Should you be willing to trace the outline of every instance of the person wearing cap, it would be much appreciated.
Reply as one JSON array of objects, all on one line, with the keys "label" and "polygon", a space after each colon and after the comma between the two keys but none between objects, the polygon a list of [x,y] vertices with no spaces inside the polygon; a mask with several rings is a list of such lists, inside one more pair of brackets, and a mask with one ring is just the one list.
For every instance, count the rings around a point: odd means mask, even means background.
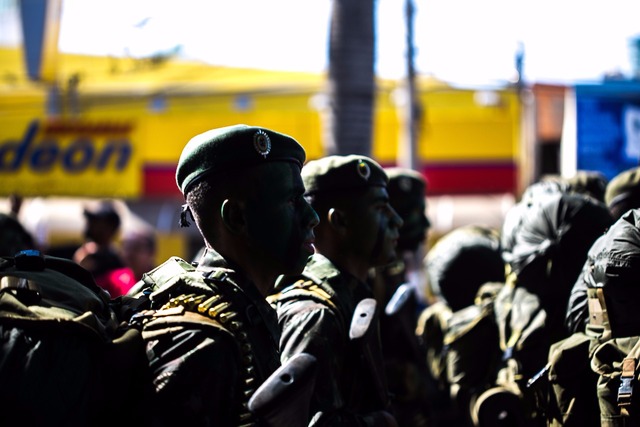
[{"label": "person wearing cap", "polygon": [[121,218],[112,200],[100,200],[94,203],[89,203],[84,209],[85,226],[84,233],[86,241],[73,253],[73,260],[91,272],[95,279],[97,284],[109,292],[112,299],[127,293],[135,283],[134,273],[126,264],[120,255],[114,243],[121,229]]},{"label": "person wearing cap", "polygon": [[620,218],[624,213],[631,209],[640,207],[640,167],[635,167],[623,171],[614,177],[607,185],[604,199],[612,214],[616,219]]},{"label": "person wearing cap", "polygon": [[[176,169],[176,182],[186,201],[181,220],[183,226],[190,225],[189,214],[200,232],[206,247],[200,260],[194,265],[174,257],[150,272],[128,294],[142,302],[148,297],[150,309],[156,310],[156,320],[143,324],[143,335],[146,339],[155,393],[155,402],[149,413],[165,425],[231,426],[254,425],[258,422],[248,408],[248,402],[258,387],[281,366],[278,349],[279,335],[276,313],[265,299],[279,274],[299,274],[314,251],[314,228],[318,222],[318,216],[304,198],[304,187],[300,172],[305,159],[305,149],[292,137],[269,129],[241,124],[211,130],[193,137],[183,149]],[[163,328],[161,323],[173,320],[174,327]]]},{"label": "person wearing cap", "polygon": [[605,200],[605,196],[606,188],[608,184],[608,180],[604,174],[598,171],[582,170],[578,170],[574,175],[566,179],[566,181],[569,186],[570,191],[586,194],[594,198],[599,201],[604,202]]},{"label": "person wearing cap", "polygon": [[380,326],[383,355],[390,393],[394,396],[392,400],[393,411],[400,426],[428,425],[431,418],[431,397],[429,392],[435,388],[435,384],[428,384],[429,378],[425,363],[426,354],[415,333],[419,312],[426,306],[426,276],[422,261],[425,253],[424,247],[430,223],[426,215],[426,198],[427,182],[421,173],[411,169],[402,167],[389,167],[384,169],[389,178],[387,189],[391,205],[403,220],[396,249],[396,258],[390,263],[371,270],[370,282],[377,301],[380,306]]},{"label": "person wearing cap", "polygon": [[284,275],[278,279],[275,290],[268,300],[276,308],[282,333],[280,345],[282,363],[302,351],[317,357],[319,372],[311,400],[311,410],[314,425],[343,425],[394,426],[398,424],[389,411],[389,395],[382,360],[381,347],[374,295],[367,281],[370,269],[391,262],[397,256],[395,251],[402,220],[390,204],[387,188],[388,178],[381,166],[370,158],[360,155],[332,155],[308,162],[302,170],[307,199],[321,219],[316,229],[316,250],[301,275]]}]

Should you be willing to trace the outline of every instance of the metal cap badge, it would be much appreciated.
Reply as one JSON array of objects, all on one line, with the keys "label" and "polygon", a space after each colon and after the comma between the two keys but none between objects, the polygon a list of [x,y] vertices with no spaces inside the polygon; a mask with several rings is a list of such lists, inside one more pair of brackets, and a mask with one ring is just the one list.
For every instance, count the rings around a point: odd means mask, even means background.
[{"label": "metal cap badge", "polygon": [[371,174],[371,170],[369,165],[363,160],[359,160],[357,164],[357,171],[360,176],[366,181],[368,180]]},{"label": "metal cap badge", "polygon": [[258,130],[254,135],[253,140],[254,146],[257,152],[261,155],[266,159],[267,155],[271,152],[271,141],[267,133],[262,130]]},{"label": "metal cap badge", "polygon": [[408,177],[400,177],[398,180],[398,186],[402,192],[410,192],[412,189],[412,183],[410,178]]}]

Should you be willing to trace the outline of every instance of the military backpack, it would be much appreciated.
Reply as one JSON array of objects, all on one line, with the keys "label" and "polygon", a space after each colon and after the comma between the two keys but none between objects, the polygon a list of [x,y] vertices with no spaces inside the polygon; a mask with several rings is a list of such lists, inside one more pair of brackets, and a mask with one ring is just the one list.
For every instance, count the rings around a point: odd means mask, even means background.
[{"label": "military backpack", "polygon": [[149,392],[147,360],[140,332],[119,321],[106,292],[97,286],[89,272],[70,260],[44,255],[34,250],[27,250],[10,257],[0,257],[0,425],[41,426],[77,426],[146,425],[142,410]]}]

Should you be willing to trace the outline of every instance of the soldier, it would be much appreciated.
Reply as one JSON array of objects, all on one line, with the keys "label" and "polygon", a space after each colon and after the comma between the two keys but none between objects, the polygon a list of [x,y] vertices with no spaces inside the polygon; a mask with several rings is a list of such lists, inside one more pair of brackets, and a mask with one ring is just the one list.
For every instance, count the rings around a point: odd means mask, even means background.
[{"label": "soldier", "polygon": [[437,425],[456,426],[470,426],[469,407],[474,398],[487,387],[497,351],[497,328],[493,322],[492,301],[505,279],[505,265],[502,258],[499,232],[488,226],[468,224],[454,229],[443,236],[431,248],[424,260],[429,279],[429,284],[438,300],[423,311],[418,321],[416,331],[426,349],[426,361],[431,378],[436,382],[438,392],[434,393],[433,418]]},{"label": "soldier", "polygon": [[613,216],[617,219],[630,209],[640,207],[640,167],[635,167],[626,170],[615,176],[607,185],[605,195],[605,202],[609,208]]},{"label": "soldier", "polygon": [[596,254],[586,279],[588,287],[590,321],[604,329],[598,341],[604,341],[594,351],[589,365],[597,377],[596,386],[591,391],[597,390],[597,396],[601,425],[605,426],[640,426],[640,396],[637,390],[637,380],[640,374],[638,359],[640,355],[640,318],[638,307],[640,292],[637,281],[640,264],[640,209],[630,209],[622,215],[604,236],[600,252]]},{"label": "soldier", "polygon": [[208,131],[191,139],[184,148],[177,166],[176,181],[186,200],[183,206],[182,225],[188,225],[187,214],[191,214],[206,244],[203,256],[195,266],[175,257],[150,272],[130,292],[142,305],[146,298],[152,311],[143,311],[133,317],[133,323],[141,324],[154,377],[155,403],[148,413],[165,425],[232,426],[255,423],[255,416],[247,410],[249,401],[258,386],[280,367],[278,347],[279,333],[276,314],[265,299],[279,274],[299,274],[314,251],[314,228],[318,222],[317,215],[303,197],[304,187],[300,173],[305,157],[305,150],[294,138],[265,128],[242,125],[236,125]]},{"label": "soldier", "polygon": [[[604,199],[606,204],[614,219],[618,219],[626,212],[631,209],[640,207],[640,167],[635,167],[626,170],[618,174],[607,184]],[[579,332],[583,332],[588,323],[587,289],[587,285],[584,280],[586,269],[590,268],[589,263],[600,250],[601,238],[595,241],[588,255],[588,259],[583,270],[572,289],[569,299],[565,320],[565,325],[570,333]]]},{"label": "soldier", "polygon": [[[611,224],[613,220],[606,206],[592,197],[576,193],[557,193],[542,198],[523,212],[512,247],[503,253],[508,269],[506,284],[497,295],[494,305],[495,318],[499,328],[499,344],[502,355],[495,383],[497,387],[488,390],[479,397],[474,409],[474,416],[481,420],[479,426],[494,425],[504,411],[517,418],[522,417],[535,426],[545,422],[539,407],[537,383],[529,387],[526,382],[535,376],[546,364],[550,346],[568,335],[562,327],[569,293],[578,276],[587,257],[587,252],[593,243]],[[495,411],[512,398],[514,405],[507,409]]]},{"label": "soldier", "polygon": [[319,374],[311,403],[312,425],[339,425],[396,426],[396,421],[388,411],[390,402],[383,368],[375,301],[367,280],[370,268],[390,263],[394,258],[402,220],[389,203],[387,188],[388,177],[382,168],[370,158],[359,155],[334,155],[311,161],[302,170],[307,198],[321,219],[316,231],[316,252],[301,275],[287,275],[279,279],[270,301],[277,310],[282,336],[280,344],[282,362],[303,351],[317,357]]},{"label": "soldier", "polygon": [[567,182],[571,191],[588,195],[601,202],[605,202],[605,194],[608,181],[606,177],[601,172],[597,171],[578,170],[572,177],[566,179]]},{"label": "soldier", "polygon": [[424,349],[415,334],[418,313],[424,306],[424,289],[426,280],[422,260],[424,256],[424,245],[430,223],[426,215],[426,203],[425,199],[427,184],[422,174],[411,169],[396,167],[384,169],[390,179],[387,188],[391,205],[404,221],[399,231],[396,259],[391,263],[375,269],[371,278],[372,288],[378,302],[385,309],[380,311],[380,324],[383,355],[390,393],[394,396],[392,403],[393,411],[400,426],[420,427],[429,425],[431,403],[428,392],[435,387],[428,383],[428,375],[425,362],[426,357]]},{"label": "soldier", "polygon": [[[547,416],[549,425],[611,426],[638,425],[635,412],[628,408],[637,407],[638,397],[634,397],[630,387],[625,388],[622,378],[625,374],[623,360],[637,342],[640,334],[640,316],[638,316],[637,303],[640,294],[636,285],[640,258],[640,210],[632,209],[623,214],[592,247],[580,280],[584,283],[587,292],[589,321],[582,330],[574,332],[570,337],[554,344],[549,351],[548,375],[550,394]],[[631,366],[628,378],[633,378],[635,362]],[[627,385],[633,385],[633,379]]]}]

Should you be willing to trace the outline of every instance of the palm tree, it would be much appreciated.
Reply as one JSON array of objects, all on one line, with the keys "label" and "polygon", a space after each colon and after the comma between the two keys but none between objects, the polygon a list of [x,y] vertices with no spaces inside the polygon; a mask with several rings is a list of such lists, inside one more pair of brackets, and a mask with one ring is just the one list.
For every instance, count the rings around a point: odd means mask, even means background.
[{"label": "palm tree", "polygon": [[360,154],[371,156],[375,84],[374,62],[375,58],[375,0],[334,0],[331,19],[329,47],[329,55],[328,98],[329,106],[324,135],[326,154]]}]

